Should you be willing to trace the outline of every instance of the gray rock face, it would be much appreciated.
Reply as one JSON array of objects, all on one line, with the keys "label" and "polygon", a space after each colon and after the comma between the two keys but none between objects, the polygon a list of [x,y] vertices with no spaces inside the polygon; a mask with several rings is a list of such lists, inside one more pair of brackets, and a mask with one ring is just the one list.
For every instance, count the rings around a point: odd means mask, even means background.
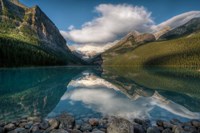
[{"label": "gray rock face", "polygon": [[[30,8],[23,6],[21,6],[22,4],[18,2],[11,0],[1,0],[0,3],[1,7],[4,9],[0,8],[0,13],[3,17],[2,18],[13,20],[13,22],[17,22],[15,24],[16,28],[23,29],[21,28],[25,28],[31,31],[33,35],[37,37],[39,40],[44,42],[50,47],[59,49],[61,46],[64,50],[68,50],[69,51],[68,47],[66,46],[66,42],[55,25],[46,15],[38,6],[35,6]],[[7,9],[8,14],[2,10]]]},{"label": "gray rock face", "polygon": [[130,121],[126,120],[127,119],[113,117],[107,129],[107,133],[134,133],[134,129],[133,125]]},{"label": "gray rock face", "polygon": [[[15,38],[8,38],[8,40],[12,40],[13,39],[20,42],[22,41],[26,43],[28,44],[26,45],[33,45],[41,51],[52,56],[53,57],[59,62],[59,64],[55,63],[58,65],[63,64],[61,65],[72,64],[84,64],[85,62],[73,54],[70,50],[66,44],[67,43],[56,26],[38,6],[31,7],[31,8],[23,6],[18,2],[15,1],[17,0],[0,0],[0,23],[11,26],[8,28],[4,28],[8,26],[1,26],[0,28],[0,32],[1,34],[10,35],[10,34],[15,35]],[[25,48],[22,50],[33,50],[32,46],[29,47],[25,49]],[[52,63],[51,61],[49,65],[53,65],[53,61]],[[9,51],[7,54],[11,54]],[[36,54],[37,57],[40,54]],[[17,59],[21,60],[21,57]],[[8,61],[7,57],[5,60]],[[31,62],[30,65],[32,66]],[[36,65],[35,62],[34,65]]]}]

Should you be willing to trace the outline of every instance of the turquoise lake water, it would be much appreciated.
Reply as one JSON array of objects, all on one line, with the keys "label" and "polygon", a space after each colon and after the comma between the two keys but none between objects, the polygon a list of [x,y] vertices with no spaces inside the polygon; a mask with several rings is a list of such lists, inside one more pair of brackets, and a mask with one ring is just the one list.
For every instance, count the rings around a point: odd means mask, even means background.
[{"label": "turquoise lake water", "polygon": [[200,72],[196,69],[189,70],[173,69],[149,68],[138,69],[134,68],[109,68],[87,67],[49,67],[45,68],[27,68],[5,69],[0,69],[0,121],[14,120],[14,119],[29,115],[39,115],[45,118],[54,117],[64,112],[67,112],[73,115],[77,119],[92,118],[96,118],[109,115],[116,116],[120,116],[128,119],[139,118],[149,119],[153,121],[157,119],[170,120],[168,119],[176,118],[185,121],[192,119],[200,119]]}]

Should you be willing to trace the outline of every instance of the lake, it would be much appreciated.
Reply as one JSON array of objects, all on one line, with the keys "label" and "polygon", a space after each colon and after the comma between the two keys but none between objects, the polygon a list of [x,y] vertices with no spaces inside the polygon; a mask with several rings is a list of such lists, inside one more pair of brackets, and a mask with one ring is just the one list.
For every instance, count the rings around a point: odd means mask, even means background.
[{"label": "lake", "polygon": [[77,120],[87,118],[98,118],[104,116],[120,116],[128,119],[139,118],[149,119],[153,122],[158,119],[168,120],[175,118],[185,121],[192,119],[200,119],[200,70],[195,68],[190,69],[160,68],[144,68],[108,67],[104,68],[96,67],[45,67],[43,68],[24,68],[0,69],[0,121],[8,121],[25,116],[34,115],[39,115],[45,118],[54,117],[64,112],[67,112],[73,115]]}]

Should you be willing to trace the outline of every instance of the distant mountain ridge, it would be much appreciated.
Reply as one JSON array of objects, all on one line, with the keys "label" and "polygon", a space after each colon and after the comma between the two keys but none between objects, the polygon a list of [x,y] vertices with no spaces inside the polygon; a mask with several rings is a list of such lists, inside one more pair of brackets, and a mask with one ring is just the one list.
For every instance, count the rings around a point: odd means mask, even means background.
[{"label": "distant mountain ridge", "polygon": [[[84,63],[83,61],[74,55],[72,53],[66,44],[66,41],[60,33],[55,25],[37,5],[33,7],[29,8],[23,5],[17,0],[0,0],[0,33],[2,50],[10,45],[5,46],[5,40],[7,40],[6,42],[11,45],[13,43],[8,42],[10,39],[16,41],[20,41],[25,43],[32,44],[28,52],[32,51],[34,53],[39,50],[43,54],[40,54],[41,62],[36,65],[59,65],[76,64],[80,64]],[[0,66],[5,65],[16,66],[14,65],[20,66],[20,64],[16,64],[10,65],[11,57],[5,57],[3,54],[1,58],[5,58],[3,63],[2,61]],[[30,62],[25,63],[25,65],[35,65],[35,63],[30,61]],[[48,61],[48,57],[51,61]],[[9,55],[9,51],[7,50],[7,51]],[[45,57],[41,57],[41,55],[44,56]],[[30,55],[30,60],[32,59]],[[20,60],[19,58],[15,60]],[[21,57],[22,55],[18,55]],[[38,55],[33,55],[36,56]]]},{"label": "distant mountain ridge", "polygon": [[191,34],[195,32],[199,32],[200,30],[200,17],[198,18],[194,18],[190,20],[190,21],[183,25],[171,30],[168,32],[159,37],[159,40],[163,40],[172,39],[180,37]]},{"label": "distant mountain ridge", "polygon": [[198,18],[194,18],[182,25],[171,30],[170,27],[160,31],[158,31],[156,35],[154,34],[145,33],[143,34],[135,32],[130,33],[122,39],[115,45],[111,48],[102,53],[91,61],[95,64],[99,64],[105,66],[146,66],[153,65],[160,66],[158,65],[165,66],[185,66],[183,67],[192,66],[200,66],[200,56],[199,52],[200,48],[199,42],[200,36],[200,17],[196,17]]}]

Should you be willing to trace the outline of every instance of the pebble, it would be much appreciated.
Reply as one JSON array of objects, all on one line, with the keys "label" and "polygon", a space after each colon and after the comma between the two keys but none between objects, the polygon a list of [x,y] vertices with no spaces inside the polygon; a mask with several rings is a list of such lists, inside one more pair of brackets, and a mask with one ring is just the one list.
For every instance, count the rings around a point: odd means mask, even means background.
[{"label": "pebble", "polygon": [[54,129],[49,133],[69,133],[69,132],[63,129]]},{"label": "pebble", "polygon": [[36,124],[32,126],[30,130],[32,133],[36,133],[40,132],[39,127],[39,126],[40,125]]},{"label": "pebble", "polygon": [[55,129],[59,127],[59,121],[58,121],[55,119],[51,119],[48,121],[51,129]]},{"label": "pebble", "polygon": [[147,133],[160,133],[159,129],[156,127],[150,127],[147,129]]},{"label": "pebble", "polygon": [[99,123],[98,119],[94,118],[90,118],[92,119],[89,119],[89,124],[92,126],[98,126],[99,124]]},{"label": "pebble", "polygon": [[25,123],[23,127],[26,129],[30,129],[32,127],[33,123],[34,122],[28,122],[26,125]]},{"label": "pebble", "polygon": [[199,126],[200,128],[200,121],[196,120],[192,120],[191,122],[193,126],[198,128]]},{"label": "pebble", "polygon": [[137,133],[200,133],[200,120],[193,120],[186,122],[182,122],[177,119],[173,119],[169,121],[157,120],[156,122],[156,126],[152,126],[149,120],[134,119],[132,122],[126,119],[122,118],[115,117],[99,118],[101,119],[93,118],[85,118],[85,120],[76,120],[70,115],[65,113],[55,118],[54,118],[47,120],[41,120],[40,117],[27,117],[29,118],[10,122],[6,124],[2,124],[2,121],[0,124],[0,133],[83,133]]},{"label": "pebble", "polygon": [[49,125],[48,121],[44,120],[43,119],[42,123],[40,123],[39,127],[44,130],[46,130],[49,126]]},{"label": "pebble", "polygon": [[81,125],[80,130],[84,132],[85,131],[91,131],[92,130],[92,126],[89,124],[85,123]]},{"label": "pebble", "polygon": [[13,131],[16,133],[27,133],[29,131],[27,129],[23,128],[17,128]]},{"label": "pebble", "polygon": [[171,129],[168,128],[164,130],[163,129],[162,133],[173,133]]},{"label": "pebble", "polygon": [[4,126],[4,130],[7,131],[7,132],[15,129],[15,125],[13,123],[9,123],[11,124],[8,124]]}]

